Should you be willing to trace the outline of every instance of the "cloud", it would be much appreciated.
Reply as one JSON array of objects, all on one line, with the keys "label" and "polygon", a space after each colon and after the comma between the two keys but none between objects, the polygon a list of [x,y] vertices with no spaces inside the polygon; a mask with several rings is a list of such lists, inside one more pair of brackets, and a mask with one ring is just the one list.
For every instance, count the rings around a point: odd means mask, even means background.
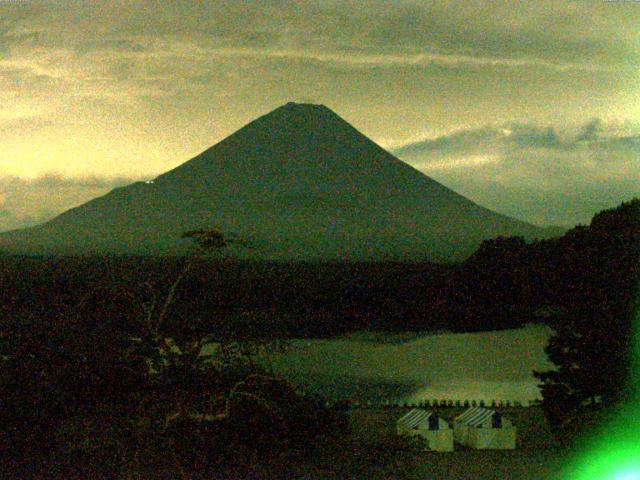
[{"label": "cloud", "polygon": [[550,157],[570,155],[587,160],[603,157],[607,152],[614,159],[621,153],[634,159],[640,154],[637,143],[640,139],[640,132],[620,132],[620,126],[612,125],[607,129],[599,118],[580,126],[562,128],[515,122],[506,123],[499,126],[487,126],[475,129],[459,130],[435,138],[411,142],[395,148],[394,153],[401,157],[422,162],[427,169],[431,159],[440,160],[444,157],[454,157],[485,153],[501,155],[503,163],[512,158],[519,158],[539,151]]},{"label": "cloud", "polygon": [[0,113],[0,132],[11,133],[18,131],[29,131],[31,132],[45,128],[53,125],[54,123],[51,119],[38,115],[29,115],[11,118],[3,118]]},{"label": "cloud", "polygon": [[[249,90],[276,90],[255,79],[256,72],[273,72],[282,87],[277,96],[284,95],[290,83],[317,89],[307,65],[334,71],[326,90],[333,92],[343,87],[341,70],[349,71],[351,87],[368,81],[366,71],[373,71],[383,82],[392,76],[399,83],[414,70],[429,71],[432,78],[452,84],[463,78],[508,70],[507,77],[535,70],[533,77],[544,79],[546,75],[602,75],[619,83],[635,81],[635,74],[640,65],[634,29],[628,19],[631,9],[546,1],[532,2],[515,12],[513,5],[505,1],[425,3],[408,0],[395,1],[392,9],[381,0],[364,0],[356,6],[335,1],[279,0],[275,2],[218,0],[214,2],[105,0],[97,3],[62,0],[58,2],[0,2],[0,102],[5,105],[36,106],[42,116],[56,117],[57,122],[87,114],[87,102],[139,112],[160,102],[171,108],[169,104],[199,98],[218,100],[234,95],[245,99]],[[447,75],[432,71],[436,68],[455,71]],[[625,85],[613,84],[609,87],[624,91]],[[590,18],[590,28],[584,29],[584,17]]]},{"label": "cloud", "polygon": [[[397,156],[429,175],[486,206],[539,223],[557,223],[570,225],[578,221],[586,224],[595,212],[640,195],[640,126],[606,124],[598,118],[583,125],[560,127],[515,123],[457,131],[436,138],[410,143],[393,150]],[[538,199],[535,209],[531,204],[532,197]]]},{"label": "cloud", "polygon": [[435,155],[439,156],[460,153],[473,154],[478,153],[495,148],[496,144],[500,143],[502,137],[506,135],[504,129],[497,129],[493,127],[484,127],[479,129],[458,131],[432,139],[412,142],[394,149],[394,153],[401,157],[414,158],[414,157],[429,158]]},{"label": "cloud", "polygon": [[585,125],[582,129],[576,140],[581,141],[592,141],[597,140],[599,136],[602,132],[602,121],[599,119],[595,119]]},{"label": "cloud", "polygon": [[[258,1],[108,0],[93,2],[64,0],[41,2],[0,2],[0,162],[3,172],[25,175],[48,171],[118,173],[134,176],[169,169],[223,138],[252,119],[289,100],[307,97],[326,104],[375,140],[384,136],[393,145],[418,132],[458,131],[404,147],[401,155],[455,187],[462,185],[462,172],[473,171],[488,182],[514,180],[514,189],[535,183],[537,188],[557,188],[562,181],[585,175],[590,181],[611,175],[620,180],[636,164],[637,144],[633,136],[611,136],[603,122],[584,123],[589,117],[637,118],[637,76],[640,66],[637,38],[638,8],[630,2],[565,2],[542,0],[516,5],[505,0],[429,2],[399,1],[365,0],[358,2],[295,0]],[[97,192],[110,186],[58,186],[59,191],[74,190],[78,202],[82,192]],[[568,118],[582,123],[576,129],[544,125],[550,118]],[[497,118],[515,120],[472,130],[459,130],[466,125],[484,125]],[[55,188],[34,181],[33,191]]]},{"label": "cloud", "polygon": [[[149,60],[163,55],[187,58],[194,54],[217,55],[290,57],[362,66],[442,63],[450,65],[464,64],[488,67],[502,66],[521,67],[534,66],[556,69],[623,69],[640,64],[634,29],[627,26],[629,12],[616,8],[601,8],[596,5],[565,6],[555,2],[537,2],[519,10],[517,15],[499,15],[514,8],[508,2],[479,3],[459,1],[428,5],[406,0],[395,2],[391,10],[386,2],[365,0],[357,8],[340,2],[282,1],[265,3],[257,0],[243,2],[217,1],[208,3],[179,1],[141,2],[106,0],[99,4],[64,1],[34,4],[27,2],[20,6],[0,4],[0,14],[7,14],[11,19],[0,32],[4,44],[14,57],[23,57],[32,49],[65,51],[80,64],[84,59],[114,61],[126,56]],[[51,64],[48,70],[39,65],[39,71],[60,74]],[[583,18],[589,15],[591,28],[583,29]]]},{"label": "cloud", "polygon": [[[433,68],[460,70],[462,76],[487,76],[486,72],[536,72],[533,76],[541,79],[548,75],[603,75],[602,86],[615,77],[617,83],[633,82],[640,63],[634,30],[627,19],[634,10],[548,1],[532,2],[515,14],[513,4],[501,1],[476,3],[459,1],[426,4],[408,0],[398,0],[391,9],[381,0],[363,0],[357,7],[337,1],[317,2],[308,0],[191,2],[175,0],[140,2],[125,0],[105,0],[98,3],[63,0],[59,2],[0,2],[0,41],[6,52],[0,56],[0,78],[9,77],[9,82],[0,81],[0,93],[10,88],[22,98],[38,99],[42,110],[53,114],[70,105],[92,100],[138,109],[157,101],[169,102],[179,97],[223,98],[235,92],[242,97],[247,89],[267,88],[252,80],[257,72],[277,72],[283,85],[306,82],[302,65],[316,64],[325,69],[334,69],[333,83],[339,83],[340,70],[353,70],[351,84],[361,82],[362,69],[374,71],[383,79],[392,75],[402,82],[402,70],[422,70],[438,77]],[[583,17],[590,18],[590,29],[584,29]],[[12,104],[9,95],[0,95],[5,104]],[[624,85],[611,84],[609,88],[625,89]],[[280,62],[277,68],[268,62]]]},{"label": "cloud", "polygon": [[[628,20],[624,18],[625,12],[620,9],[602,8],[593,3],[564,5],[559,2],[540,1],[528,4],[515,13],[514,4],[507,2],[459,2],[453,1],[441,6],[427,7],[413,3],[401,3],[378,22],[374,22],[368,36],[375,46],[402,45],[416,47],[428,45],[481,57],[504,57],[508,55],[511,59],[532,60],[560,65],[593,64],[617,64],[638,63],[638,54],[634,47],[634,35]],[[583,15],[589,15],[591,28],[584,29]],[[627,9],[625,14],[637,16],[637,10]]]},{"label": "cloud", "polygon": [[101,177],[97,176],[75,177],[66,177],[54,174],[48,174],[32,179],[22,179],[15,177],[10,177],[12,183],[26,185],[31,187],[56,189],[63,188],[107,188],[112,189],[133,183],[137,180],[125,177]]},{"label": "cloud", "polygon": [[47,175],[31,179],[9,176],[0,176],[0,231],[31,226],[44,222],[65,211],[98,196],[104,195],[114,188],[133,183],[135,179],[120,177],[84,177],[74,178],[55,175]]}]

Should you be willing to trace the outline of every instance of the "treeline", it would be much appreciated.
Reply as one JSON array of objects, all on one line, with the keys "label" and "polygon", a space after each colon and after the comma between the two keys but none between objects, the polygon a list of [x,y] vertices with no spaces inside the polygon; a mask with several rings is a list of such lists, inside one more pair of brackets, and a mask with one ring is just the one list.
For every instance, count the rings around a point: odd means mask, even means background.
[{"label": "treeline", "polygon": [[393,263],[290,263],[242,262],[223,257],[175,258],[134,257],[0,257],[1,315],[12,316],[21,312],[48,314],[52,311],[73,310],[98,322],[115,317],[132,320],[138,316],[145,305],[166,294],[176,278],[184,272],[169,314],[182,322],[201,325],[203,329],[222,338],[329,336],[361,329],[431,331],[437,330],[474,331],[514,328],[529,322],[551,322],[595,296],[623,310],[628,307],[637,273],[634,264],[633,235],[630,231],[635,201],[596,215],[590,226],[578,226],[559,238],[527,243],[520,237],[499,238],[483,242],[475,253],[463,263],[452,265]]},{"label": "treeline", "polygon": [[555,326],[573,312],[584,311],[587,304],[593,318],[597,312],[607,311],[607,316],[628,317],[631,311],[639,277],[640,255],[640,200],[633,200],[616,208],[597,213],[589,226],[579,226],[572,229],[560,238],[527,243],[520,237],[499,238],[483,242],[479,249],[457,270],[448,278],[444,295],[447,300],[444,308],[455,310],[444,315],[454,319],[451,326],[462,331],[501,329],[513,327],[527,321],[543,322]]},{"label": "treeline", "polygon": [[140,314],[144,306],[165,295],[188,263],[189,267],[177,288],[168,315],[186,323],[198,323],[206,330],[224,338],[315,336],[327,336],[365,328],[386,329],[404,329],[408,326],[429,329],[447,328],[446,319],[428,315],[429,308],[440,303],[441,286],[454,267],[431,264],[371,263],[290,263],[244,262],[221,258],[85,257],[0,257],[1,315],[14,316],[25,312],[48,315],[53,311],[75,311],[98,322],[114,318],[134,320]]}]

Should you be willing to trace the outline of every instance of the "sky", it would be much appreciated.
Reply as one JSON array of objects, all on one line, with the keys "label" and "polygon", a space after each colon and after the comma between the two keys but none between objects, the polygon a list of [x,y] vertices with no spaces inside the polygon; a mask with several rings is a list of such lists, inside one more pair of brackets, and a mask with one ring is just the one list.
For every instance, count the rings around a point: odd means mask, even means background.
[{"label": "sky", "polygon": [[155,176],[186,161],[254,119],[289,101],[324,103],[372,139],[429,176],[486,207],[541,225],[571,225],[588,222],[594,213],[640,194],[640,2],[630,1],[393,1],[201,1],[57,1],[0,0],[0,231],[38,223],[120,185]]}]

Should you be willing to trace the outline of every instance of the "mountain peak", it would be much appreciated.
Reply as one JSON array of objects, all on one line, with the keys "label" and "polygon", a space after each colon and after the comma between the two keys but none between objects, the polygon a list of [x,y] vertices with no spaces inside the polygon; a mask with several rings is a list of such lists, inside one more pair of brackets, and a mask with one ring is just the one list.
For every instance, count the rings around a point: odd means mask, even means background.
[{"label": "mountain peak", "polygon": [[361,143],[367,139],[343,118],[323,104],[288,102],[260,117],[235,133],[240,135],[234,138],[245,146],[262,142],[263,148],[268,145],[272,147],[279,141],[286,143],[291,148],[296,147],[305,150],[314,147],[321,137],[331,144],[342,140],[352,144]]},{"label": "mountain peak", "polygon": [[271,113],[277,113],[275,112],[283,113],[287,115],[318,116],[322,116],[328,114],[332,114],[338,118],[337,114],[323,104],[289,102],[276,109]]},{"label": "mountain peak", "polygon": [[309,110],[318,109],[327,109],[327,107],[322,104],[317,104],[305,102],[297,102],[289,101],[280,108],[297,109],[311,109]]}]

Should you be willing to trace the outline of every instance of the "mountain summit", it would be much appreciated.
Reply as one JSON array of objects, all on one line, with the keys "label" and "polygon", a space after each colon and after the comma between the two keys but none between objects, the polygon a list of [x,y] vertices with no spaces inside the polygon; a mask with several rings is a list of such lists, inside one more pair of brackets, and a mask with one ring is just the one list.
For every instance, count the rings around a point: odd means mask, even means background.
[{"label": "mountain summit", "polygon": [[459,195],[404,163],[377,145],[326,106],[301,103],[288,103],[250,123],[191,160],[149,182],[139,182],[123,187],[68,211],[40,226],[0,234],[0,249],[28,253],[123,253],[156,254],[177,253],[185,244],[180,239],[182,232],[197,229],[215,229],[242,239],[252,247],[238,254],[265,259],[293,260],[334,259],[375,260],[461,259],[470,254],[482,240],[500,235],[522,235],[528,238],[544,236],[542,229],[488,210]]}]

